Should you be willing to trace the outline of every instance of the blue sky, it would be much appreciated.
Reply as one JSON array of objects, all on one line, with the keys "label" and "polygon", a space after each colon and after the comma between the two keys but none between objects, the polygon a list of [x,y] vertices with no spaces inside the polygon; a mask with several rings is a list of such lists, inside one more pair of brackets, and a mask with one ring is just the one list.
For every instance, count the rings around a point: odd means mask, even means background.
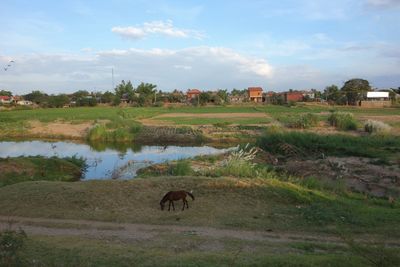
[{"label": "blue sky", "polygon": [[331,84],[341,85],[348,79],[358,77],[367,79],[374,87],[400,87],[400,0],[340,0],[334,1],[298,0],[264,1],[260,0],[171,1],[162,0],[146,1],[76,1],[38,1],[0,0],[0,63],[5,67],[11,59],[16,62],[5,71],[0,71],[0,88],[22,93],[38,89],[49,93],[72,92],[80,89],[106,91],[112,88],[111,69],[115,69],[115,83],[121,80],[131,80],[135,85],[143,81],[157,84],[159,89],[166,90],[196,88],[210,90],[218,88],[244,88],[250,86],[261,86],[267,90],[307,89],[312,88],[322,89]]}]

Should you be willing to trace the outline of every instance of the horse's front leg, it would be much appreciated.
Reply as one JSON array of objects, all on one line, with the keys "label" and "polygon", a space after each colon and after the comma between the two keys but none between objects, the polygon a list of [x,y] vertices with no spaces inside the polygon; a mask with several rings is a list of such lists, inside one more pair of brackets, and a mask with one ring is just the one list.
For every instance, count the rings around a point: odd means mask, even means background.
[{"label": "horse's front leg", "polygon": [[168,211],[170,211],[170,209],[172,201],[169,201],[169,206]]},{"label": "horse's front leg", "polygon": [[175,212],[174,202],[172,201],[171,200],[173,209]]},{"label": "horse's front leg", "polygon": [[189,208],[188,201],[185,199],[187,210]]}]

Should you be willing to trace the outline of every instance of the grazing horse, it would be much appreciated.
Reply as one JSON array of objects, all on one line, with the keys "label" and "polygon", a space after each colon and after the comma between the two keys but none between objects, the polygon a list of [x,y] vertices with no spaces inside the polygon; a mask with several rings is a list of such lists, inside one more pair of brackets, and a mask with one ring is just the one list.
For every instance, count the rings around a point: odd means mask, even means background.
[{"label": "grazing horse", "polygon": [[189,195],[194,201],[194,195],[189,192],[182,190],[178,191],[171,191],[165,194],[165,195],[161,200],[160,202],[161,210],[164,210],[165,202],[169,201],[169,206],[168,211],[170,211],[171,203],[174,211],[175,209],[173,201],[179,200],[182,199],[183,201],[183,203],[182,212],[185,208],[185,204],[188,209],[189,207],[188,202],[186,199],[187,195]]}]

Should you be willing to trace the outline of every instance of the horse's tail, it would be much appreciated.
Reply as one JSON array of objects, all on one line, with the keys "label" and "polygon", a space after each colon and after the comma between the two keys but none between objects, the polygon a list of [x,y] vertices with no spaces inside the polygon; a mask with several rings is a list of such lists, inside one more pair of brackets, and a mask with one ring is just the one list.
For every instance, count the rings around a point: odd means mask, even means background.
[{"label": "horse's tail", "polygon": [[195,200],[195,198],[193,194],[189,192],[185,191],[187,195],[188,194],[192,199],[193,200]]}]

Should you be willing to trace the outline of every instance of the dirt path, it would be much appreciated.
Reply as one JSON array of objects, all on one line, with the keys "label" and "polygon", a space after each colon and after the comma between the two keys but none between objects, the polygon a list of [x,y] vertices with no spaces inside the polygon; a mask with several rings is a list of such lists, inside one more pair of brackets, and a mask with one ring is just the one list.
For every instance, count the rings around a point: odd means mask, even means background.
[{"label": "dirt path", "polygon": [[[116,238],[121,240],[128,241],[148,240],[158,237],[164,233],[175,234],[190,235],[216,239],[227,238],[249,241],[262,241],[270,243],[309,242],[325,243],[344,244],[341,239],[333,235],[319,234],[290,233],[274,232],[270,230],[262,231],[235,230],[227,229],[220,229],[208,227],[204,227],[171,225],[160,225],[140,224],[120,223],[80,220],[36,218],[32,218],[9,216],[0,216],[0,230],[8,229],[11,223],[13,230],[19,227],[31,235],[62,236],[79,236],[100,239]],[[400,240],[385,240],[387,245],[395,247],[400,247]],[[369,242],[373,238],[365,237],[358,239],[362,242]]]}]

